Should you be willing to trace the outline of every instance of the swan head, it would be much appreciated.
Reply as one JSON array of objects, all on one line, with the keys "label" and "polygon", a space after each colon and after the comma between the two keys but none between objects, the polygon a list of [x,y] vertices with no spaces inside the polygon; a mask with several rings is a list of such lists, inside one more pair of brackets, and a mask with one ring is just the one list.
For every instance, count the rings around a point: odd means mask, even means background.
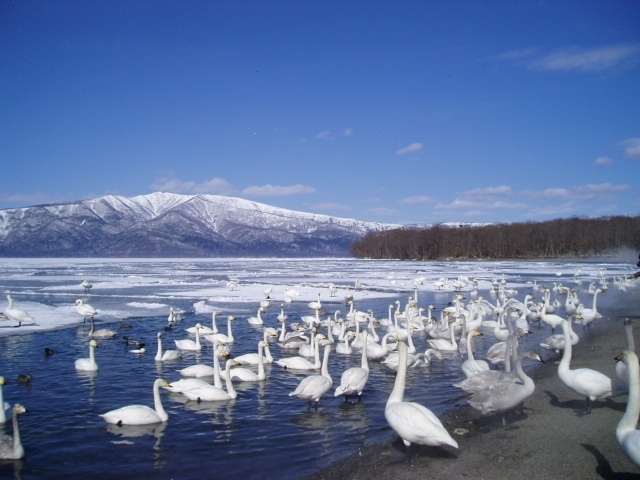
[{"label": "swan head", "polygon": [[6,383],[6,381],[4,377],[2,376],[0,376],[0,386],[5,385]]},{"label": "swan head", "polygon": [[228,320],[232,320],[230,321],[236,320],[236,317],[232,315],[230,315],[229,317],[228,315]]},{"label": "swan head", "polygon": [[90,342],[90,346],[96,348],[100,347],[99,346],[99,345],[95,340],[91,340]]},{"label": "swan head", "polygon": [[76,306],[79,306],[83,304],[83,301],[81,299],[77,299],[75,303]]},{"label": "swan head", "polygon": [[26,413],[27,411],[25,407],[23,405],[16,403],[13,408],[12,410],[13,414],[19,414]]}]

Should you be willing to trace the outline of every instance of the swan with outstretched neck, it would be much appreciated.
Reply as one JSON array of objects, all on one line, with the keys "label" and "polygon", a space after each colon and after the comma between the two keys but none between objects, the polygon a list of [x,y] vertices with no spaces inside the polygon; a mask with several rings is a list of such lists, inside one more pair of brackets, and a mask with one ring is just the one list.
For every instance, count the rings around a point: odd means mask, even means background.
[{"label": "swan with outstretched neck", "polygon": [[13,307],[13,300],[11,295],[7,295],[7,297],[9,304],[5,310],[6,316],[13,320],[18,322],[18,327],[25,323],[29,324],[34,323],[34,319],[31,315],[24,311]]},{"label": "swan with outstretched neck", "polygon": [[289,396],[294,396],[309,402],[309,407],[313,401],[317,409],[320,398],[332,387],[332,379],[328,371],[328,360],[331,349],[331,345],[329,344],[325,346],[322,364],[321,373],[320,375],[311,375],[304,378],[297,387],[294,392],[289,393]]},{"label": "swan with outstretched neck", "polygon": [[168,415],[163,407],[160,395],[160,386],[169,386],[171,385],[160,377],[154,381],[153,387],[154,403],[154,409],[144,405],[131,405],[119,408],[100,415],[107,423],[119,425],[144,425],[165,422],[168,420]]},{"label": "swan with outstretched neck", "polygon": [[435,414],[425,407],[416,403],[403,401],[406,381],[407,365],[407,345],[401,340],[398,344],[399,358],[399,365],[393,389],[386,404],[385,411],[385,417],[388,423],[399,436],[407,447],[413,443],[432,446],[447,445],[458,448],[457,442],[451,437]]},{"label": "swan with outstretched neck", "polygon": [[25,457],[25,452],[20,437],[18,416],[23,413],[27,413],[25,407],[20,404],[15,404],[12,410],[13,430],[13,437],[6,435],[2,435],[0,438],[0,459],[15,460],[20,459]]},{"label": "swan with outstretched neck", "polygon": [[80,358],[75,361],[75,369],[82,371],[98,371],[98,367],[97,363],[95,359],[95,348],[98,348],[98,343],[94,340],[89,341],[90,349],[90,358]]},{"label": "swan with outstretched neck", "polygon": [[347,401],[349,396],[356,395],[358,396],[358,402],[360,402],[363,391],[367,383],[369,376],[369,371],[367,351],[368,347],[367,331],[363,331],[363,346],[361,356],[361,366],[349,368],[342,373],[340,385],[336,388],[335,393],[336,397],[341,395],[345,396],[345,401]]}]

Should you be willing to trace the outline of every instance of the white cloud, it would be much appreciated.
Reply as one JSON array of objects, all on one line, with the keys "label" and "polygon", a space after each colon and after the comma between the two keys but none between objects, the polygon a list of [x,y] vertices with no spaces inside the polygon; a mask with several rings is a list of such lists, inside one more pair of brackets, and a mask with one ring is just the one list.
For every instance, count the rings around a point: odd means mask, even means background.
[{"label": "white cloud", "polygon": [[253,186],[243,189],[241,193],[245,195],[256,196],[281,196],[316,193],[316,189],[313,187],[307,186],[300,184],[289,186],[276,186],[269,184],[262,186]]},{"label": "white cloud", "polygon": [[174,177],[164,177],[155,181],[151,186],[152,189],[159,191],[184,194],[205,194],[232,195],[236,193],[232,185],[224,179],[216,177],[204,182],[200,183],[193,181],[183,181]]},{"label": "white cloud", "polygon": [[607,157],[600,157],[596,159],[594,163],[595,166],[606,166],[612,164],[613,160],[611,158]]},{"label": "white cloud", "polygon": [[625,149],[625,158],[629,160],[640,160],[640,138],[633,138],[622,141],[619,145]]},{"label": "white cloud", "polygon": [[591,200],[628,191],[631,187],[628,185],[613,185],[608,182],[600,184],[590,184],[574,187],[569,189],[565,188],[550,188],[540,192],[532,191],[526,191],[521,194],[530,199],[563,198],[573,200]]},{"label": "white cloud", "polygon": [[510,195],[514,192],[511,187],[502,185],[504,186],[491,187],[483,188],[479,188],[467,191],[462,193],[461,196],[471,198],[492,198],[496,196],[505,195]]},{"label": "white cloud", "polygon": [[396,151],[396,155],[403,155],[409,153],[413,153],[421,150],[425,147],[421,144],[422,143],[416,142],[408,146],[403,148]]},{"label": "white cloud", "polygon": [[533,60],[528,64],[531,68],[544,70],[557,71],[576,71],[589,72],[607,70],[621,65],[627,62],[637,60],[640,49],[639,45],[634,44],[632,45],[617,45],[588,49],[574,47],[566,48],[556,51]]},{"label": "white cloud", "polygon": [[343,133],[344,136],[349,136],[353,135],[354,131],[354,129],[352,128],[348,128],[344,130]]},{"label": "white cloud", "polygon": [[330,137],[330,132],[328,131],[325,131],[321,132],[316,135],[316,139],[322,140],[325,139],[329,139]]},{"label": "white cloud", "polygon": [[432,203],[436,201],[432,198],[427,196],[412,196],[403,199],[398,203],[405,204],[421,204]]}]

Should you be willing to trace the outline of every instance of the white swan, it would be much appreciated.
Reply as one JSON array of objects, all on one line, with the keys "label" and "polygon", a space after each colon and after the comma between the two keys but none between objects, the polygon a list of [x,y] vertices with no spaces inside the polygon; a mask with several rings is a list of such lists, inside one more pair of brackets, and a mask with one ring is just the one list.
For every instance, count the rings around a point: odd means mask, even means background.
[{"label": "white swan", "polygon": [[[538,345],[543,348],[554,351],[555,353],[559,353],[560,351],[564,350],[565,346],[565,338],[564,333],[560,334],[553,334],[549,336]],[[572,330],[570,322],[570,337],[572,346],[576,345],[579,341],[579,336]]]},{"label": "white swan", "polygon": [[239,368],[235,367],[230,369],[225,370],[224,374],[220,375],[226,379],[227,374],[231,376],[231,380],[237,382],[255,382],[263,380],[266,378],[263,357],[263,351],[266,344],[263,340],[258,343],[258,371],[257,373],[246,368]]},{"label": "white swan", "polygon": [[393,389],[386,404],[385,411],[385,417],[388,423],[400,437],[407,447],[412,443],[434,446],[446,444],[457,448],[458,444],[445,429],[439,419],[428,408],[416,403],[403,401],[406,380],[407,364],[407,345],[400,340],[398,347],[399,355],[399,366]]},{"label": "white swan", "polygon": [[282,358],[274,362],[286,369],[294,369],[303,370],[316,369],[321,368],[321,361],[319,357],[319,342],[325,338],[323,334],[318,334],[315,338],[316,345],[315,356],[315,360],[313,364],[305,358],[299,356]]},{"label": "white swan", "polygon": [[383,336],[380,344],[374,343],[369,342],[367,348],[367,355],[369,359],[380,359],[386,356],[389,352],[395,348],[395,344],[392,346],[388,346],[387,342],[389,338],[397,339],[393,333],[388,333]]},{"label": "white swan", "polygon": [[[218,361],[218,351],[219,345],[225,345],[220,342],[216,340],[214,343],[213,354],[213,365],[201,364],[197,364],[189,366],[178,371],[182,376],[187,377],[199,378],[202,377],[210,377],[215,376],[217,369],[219,368],[216,364]],[[228,356],[228,352],[224,352],[222,356]]]},{"label": "white swan", "polygon": [[431,348],[442,351],[458,351],[458,345],[456,341],[454,331],[456,325],[455,321],[449,324],[450,340],[440,338],[436,339],[428,339],[427,341],[431,347]]},{"label": "white swan", "polygon": [[154,403],[154,409],[144,405],[131,405],[119,408],[100,415],[107,423],[119,425],[144,425],[168,421],[168,415],[163,407],[160,395],[160,386],[167,386],[171,385],[160,377],[154,381],[153,387]]},{"label": "white swan", "polygon": [[13,300],[11,295],[7,295],[7,297],[9,304],[5,310],[6,316],[13,320],[18,322],[20,327],[23,323],[34,323],[34,318],[26,312],[22,310],[13,307]]},{"label": "white swan", "polygon": [[26,455],[20,438],[18,415],[26,412],[25,407],[20,404],[15,404],[12,410],[13,428],[13,437],[6,435],[2,435],[0,438],[0,459],[14,460],[23,458]]},{"label": "white swan", "polygon": [[91,320],[91,329],[89,333],[89,337],[96,339],[108,339],[113,338],[117,336],[118,332],[108,329],[101,329],[95,330],[94,318],[92,315]]},{"label": "white swan", "polygon": [[7,420],[6,413],[10,408],[10,406],[8,403],[4,402],[3,393],[3,388],[2,388],[6,383],[6,381],[4,377],[0,376],[0,423],[6,423]]},{"label": "white swan", "polygon": [[348,332],[344,341],[336,343],[336,353],[341,354],[350,355],[352,352],[352,348],[351,343],[356,337],[356,332]]},{"label": "white swan", "polygon": [[[407,354],[407,367],[410,368],[416,367],[420,365],[420,360],[423,360],[423,364],[430,365],[431,363],[431,357],[434,356],[444,362],[444,356],[437,350],[429,348],[425,352],[414,355]],[[390,369],[397,372],[399,365],[399,352],[395,351],[388,354],[381,363]]]},{"label": "white swan", "polygon": [[94,307],[87,303],[84,303],[82,299],[77,299],[75,303],[75,310],[84,318],[82,319],[86,321],[87,318],[93,318],[97,313]]},{"label": "white swan", "polygon": [[201,328],[201,324],[197,322],[196,327],[196,331],[195,335],[197,339],[194,341],[190,339],[186,339],[174,340],[176,346],[179,350],[196,351],[200,351],[202,348],[200,341],[200,337],[199,330]]},{"label": "white swan", "polygon": [[570,329],[569,320],[563,320],[562,327],[565,338],[565,348],[558,369],[558,373],[559,377],[565,385],[577,393],[586,397],[586,413],[591,413],[591,402],[597,399],[601,399],[611,396],[613,392],[613,384],[612,379],[598,371],[587,368],[582,368],[571,370],[570,365],[572,354],[572,347],[570,339]]},{"label": "white swan", "polygon": [[227,334],[219,333],[204,336],[205,339],[213,343],[216,339],[217,340],[222,343],[228,344],[232,344],[235,342],[235,338],[233,334],[232,327],[232,322],[236,320],[235,316],[230,315],[227,319]]},{"label": "white swan", "polygon": [[176,350],[168,350],[164,351],[162,341],[162,333],[158,331],[157,336],[158,346],[157,353],[155,357],[155,361],[160,362],[168,362],[178,360],[181,358],[180,352]]},{"label": "white swan", "polygon": [[[235,365],[258,365],[260,360],[258,353],[247,353],[233,358]],[[262,361],[266,364],[270,364],[274,362],[274,359],[270,351],[270,345],[267,340],[267,335],[264,335],[263,342],[264,342],[263,355]]]},{"label": "white swan", "polygon": [[544,302],[543,306],[540,311],[540,320],[550,326],[554,332],[555,328],[561,325],[564,319],[560,316],[555,314],[549,313],[552,307],[551,308],[549,304],[550,296],[550,292],[547,288],[544,295]]},{"label": "white swan", "polygon": [[585,308],[583,304],[579,304],[576,310],[580,317],[576,319],[576,323],[583,324],[586,328],[594,321],[603,317],[597,310],[597,295],[603,291],[602,289],[596,289],[593,295],[593,299],[592,308]]},{"label": "white swan", "polygon": [[[627,349],[635,353],[635,340],[633,334],[633,328],[632,321],[629,317],[624,320],[624,325],[627,342]],[[615,370],[617,376],[627,385],[629,385],[629,378],[627,365],[621,360],[616,363]]]},{"label": "white swan", "polygon": [[[203,335],[209,335],[213,334],[218,333],[218,330],[216,320],[216,316],[220,313],[215,311],[212,314],[212,328],[201,325],[200,332]],[[189,333],[195,334],[197,329],[195,326],[185,329]]]},{"label": "white swan", "polygon": [[90,358],[80,358],[75,361],[75,366],[76,370],[85,371],[98,371],[98,366],[95,360],[95,348],[98,348],[98,343],[94,340],[89,341],[90,349]]},{"label": "white swan", "polygon": [[307,357],[315,357],[315,344],[314,340],[316,332],[315,328],[311,329],[310,339],[309,343],[305,343],[300,345],[298,352],[300,356]]},{"label": "white swan", "polygon": [[361,357],[361,366],[349,368],[342,373],[340,385],[336,388],[334,397],[335,396],[345,395],[345,401],[347,401],[349,396],[358,395],[358,401],[360,402],[362,393],[367,383],[369,376],[369,371],[367,351],[368,347],[367,334],[366,330],[363,334],[363,345]]},{"label": "white swan", "polygon": [[463,372],[467,378],[472,376],[478,373],[478,372],[485,371],[490,369],[489,365],[486,361],[482,360],[477,360],[474,358],[473,351],[472,340],[474,336],[480,336],[483,334],[476,330],[472,330],[468,332],[466,345],[467,353],[468,358],[462,363],[461,368]]},{"label": "white swan", "polygon": [[258,309],[256,316],[249,317],[247,322],[251,325],[263,325],[264,323],[261,314],[266,312],[266,311],[261,305]]},{"label": "white swan", "polygon": [[636,429],[640,412],[640,369],[637,355],[632,350],[625,350],[622,354],[622,360],[627,366],[629,374],[629,395],[626,409],[616,428],[616,436],[619,444],[626,455],[636,466],[640,467],[640,431]]},{"label": "white swan", "polygon": [[304,378],[293,392],[289,393],[289,396],[294,396],[309,402],[309,406],[314,400],[317,407],[319,401],[322,396],[332,388],[332,379],[328,371],[328,361],[331,348],[331,344],[325,346],[322,364],[321,373],[320,375],[311,375]]},{"label": "white swan", "polygon": [[227,401],[237,398],[237,393],[234,388],[230,376],[228,374],[233,364],[233,360],[227,360],[225,369],[227,373],[226,382],[226,391],[221,388],[211,385],[197,387],[186,390],[181,393],[190,400],[199,402],[206,401]]},{"label": "white swan", "polygon": [[490,385],[486,388],[475,393],[467,400],[472,407],[481,411],[483,415],[499,412],[502,412],[502,423],[506,427],[506,420],[505,415],[506,411],[514,408],[527,398],[533,394],[535,387],[533,380],[525,374],[522,368],[522,362],[524,358],[528,358],[543,362],[540,357],[533,349],[520,354],[516,362],[515,371],[517,376],[522,382],[522,384],[509,381],[498,382]]}]

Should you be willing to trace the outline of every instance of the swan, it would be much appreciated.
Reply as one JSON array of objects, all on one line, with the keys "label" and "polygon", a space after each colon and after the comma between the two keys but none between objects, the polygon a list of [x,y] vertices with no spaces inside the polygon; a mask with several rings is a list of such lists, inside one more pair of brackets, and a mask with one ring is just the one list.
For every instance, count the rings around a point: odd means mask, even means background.
[{"label": "swan", "polygon": [[153,387],[154,403],[154,409],[144,405],[131,405],[119,408],[100,415],[107,423],[119,425],[144,425],[168,421],[168,415],[162,405],[160,394],[160,386],[169,386],[171,385],[160,377],[154,381]]},{"label": "swan", "polygon": [[92,315],[91,320],[91,329],[89,333],[89,337],[96,339],[108,339],[113,338],[117,336],[118,332],[108,329],[101,329],[95,330],[94,318]]},{"label": "swan", "polygon": [[346,337],[343,342],[339,342],[336,346],[336,353],[341,354],[350,355],[352,352],[352,347],[350,341],[355,340],[356,336],[356,332],[348,332]]},{"label": "swan", "polygon": [[483,360],[476,360],[473,355],[472,338],[475,336],[482,336],[482,333],[476,330],[470,330],[467,335],[467,342],[466,346],[468,358],[462,363],[461,368],[463,372],[466,376],[468,378],[482,371],[490,370],[489,364]]},{"label": "swan", "polygon": [[452,322],[449,326],[451,340],[443,339],[428,339],[427,341],[431,347],[431,348],[442,351],[458,351],[458,345],[456,341],[454,331],[457,322]]},{"label": "swan", "polygon": [[263,341],[258,342],[258,373],[255,372],[246,368],[235,368],[227,369],[222,376],[226,379],[226,375],[230,375],[232,381],[241,382],[254,382],[264,380],[266,377],[263,359],[263,350],[267,344]]},{"label": "swan", "polygon": [[386,404],[385,411],[385,417],[388,423],[399,436],[407,447],[414,443],[425,445],[436,446],[447,444],[458,449],[458,444],[445,429],[439,419],[428,408],[416,403],[403,401],[406,380],[407,364],[407,345],[401,340],[398,345],[399,357],[399,365],[393,389]]},{"label": "swan", "polygon": [[388,333],[383,336],[380,344],[374,343],[369,342],[367,348],[367,355],[369,359],[380,359],[384,357],[389,354],[389,352],[395,348],[395,343],[392,347],[387,345],[387,339],[392,338],[397,339],[393,333]]},{"label": "swan", "polygon": [[602,317],[602,315],[597,311],[597,307],[596,303],[597,299],[597,295],[603,291],[602,289],[596,289],[593,295],[593,301],[592,308],[584,308],[584,304],[579,304],[576,311],[580,316],[576,321],[576,323],[581,323],[585,328],[589,326],[592,322]]},{"label": "swan", "polygon": [[162,388],[174,393],[182,393],[185,391],[196,388],[211,386],[208,382],[198,379],[194,378],[185,378],[179,380],[163,386]]},{"label": "swan", "polygon": [[529,350],[519,355],[515,367],[515,371],[522,384],[509,381],[504,381],[495,383],[482,390],[475,393],[467,400],[472,407],[481,411],[483,415],[489,414],[497,412],[502,412],[502,423],[506,428],[506,423],[505,412],[516,407],[527,398],[532,395],[535,389],[535,385],[532,379],[523,372],[522,365],[523,359],[528,358],[543,362],[539,355],[534,350]]},{"label": "swan", "polygon": [[[219,345],[223,345],[222,343],[216,340],[214,343],[213,354],[213,365],[201,364],[196,364],[182,369],[178,371],[182,376],[187,377],[191,377],[195,378],[216,376],[215,375],[217,367],[216,363],[218,362],[218,351]],[[228,356],[228,353],[224,352],[222,356]]]},{"label": "swan", "polygon": [[216,340],[226,344],[234,344],[235,340],[232,329],[232,321],[236,320],[235,316],[229,315],[227,319],[227,334],[219,333],[208,335],[205,336],[205,339],[213,343]]},{"label": "swan", "polygon": [[616,436],[619,444],[625,454],[636,466],[640,467],[640,431],[636,429],[639,415],[640,415],[640,369],[637,355],[632,350],[624,350],[622,354],[622,361],[627,365],[629,376],[629,393],[626,410],[616,427]]},{"label": "swan", "polygon": [[260,305],[257,312],[257,316],[253,317],[253,316],[248,318],[248,323],[251,325],[263,325],[264,323],[263,318],[262,320],[261,314],[266,312],[266,310],[261,306]]},{"label": "swan", "polygon": [[347,401],[349,396],[354,395],[358,395],[358,402],[360,402],[362,393],[367,383],[369,376],[369,371],[367,351],[368,348],[367,333],[366,330],[363,334],[363,344],[360,367],[353,367],[348,369],[343,372],[340,385],[336,388],[334,397],[337,397],[341,395],[345,395],[345,401]]},{"label": "swan", "polygon": [[75,366],[76,370],[85,371],[98,371],[98,366],[95,360],[95,348],[98,348],[98,343],[94,340],[89,341],[90,349],[90,358],[80,358],[75,361]]},{"label": "swan", "polygon": [[84,303],[82,299],[77,299],[75,303],[75,310],[84,318],[82,319],[86,321],[87,318],[93,318],[97,313],[93,306],[87,303]]},{"label": "swan", "polygon": [[[216,322],[216,316],[220,313],[214,311],[212,314],[212,327],[207,327],[201,324],[200,333],[204,335],[208,335],[218,333],[218,330]],[[185,329],[189,333],[195,334],[197,329],[195,326]]]},{"label": "swan", "polygon": [[200,351],[202,348],[200,341],[200,337],[199,330],[201,328],[201,324],[197,322],[196,327],[196,331],[195,335],[197,339],[194,341],[190,339],[186,339],[174,340],[176,347],[180,350],[196,351]]},{"label": "swan", "polygon": [[[632,321],[629,317],[624,320],[624,325],[627,342],[627,349],[635,353],[635,340],[633,334],[633,330]],[[627,365],[621,360],[616,363],[615,370],[616,374],[625,384],[629,385],[629,378]]]},{"label": "swan", "polygon": [[34,323],[34,318],[26,312],[22,310],[13,307],[13,300],[11,295],[7,295],[7,297],[9,304],[5,310],[6,316],[13,320],[18,322],[18,326],[20,326],[24,323]]},{"label": "swan", "polygon": [[180,352],[176,350],[169,350],[163,351],[162,338],[162,333],[158,331],[157,336],[158,346],[157,353],[155,357],[155,361],[161,362],[165,362],[179,360],[181,356]]},{"label": "swan", "polygon": [[6,381],[4,377],[0,376],[0,423],[6,423],[7,420],[6,416],[6,412],[10,409],[10,405],[8,403],[4,402],[3,393],[3,388],[2,388],[6,383]]},{"label": "swan", "polygon": [[305,358],[297,356],[293,357],[282,358],[274,362],[286,369],[294,369],[303,370],[316,369],[321,368],[321,362],[319,356],[319,342],[325,338],[323,334],[318,334],[315,338],[316,345],[315,354],[315,361],[316,362],[312,363]]},{"label": "swan", "polygon": [[311,329],[310,339],[309,343],[305,343],[300,345],[298,352],[300,356],[307,357],[315,357],[315,344],[314,340],[316,332],[315,328]]},{"label": "swan", "polygon": [[24,458],[25,452],[20,437],[18,415],[26,412],[25,407],[20,404],[15,404],[12,410],[13,428],[13,438],[8,435],[2,435],[0,438],[0,459],[15,460]]},{"label": "swan", "polygon": [[[407,359],[407,368],[417,367],[420,363],[419,360],[423,360],[424,363],[428,365],[431,364],[431,357],[434,356],[444,362],[444,356],[437,350],[430,348],[423,353],[419,353],[415,355],[408,354]],[[392,352],[388,355],[387,355],[381,363],[392,370],[397,371],[399,366],[399,352]]]},{"label": "swan", "polygon": [[82,281],[81,285],[84,289],[85,292],[89,292],[90,290],[93,286],[88,280],[84,279],[82,279]]},{"label": "swan", "polygon": [[234,388],[229,373],[230,369],[233,364],[233,360],[229,359],[226,363],[225,369],[227,374],[226,379],[226,391],[221,388],[208,384],[186,390],[181,393],[190,400],[199,402],[206,401],[225,401],[237,398],[237,393]]},{"label": "swan", "polygon": [[540,311],[540,320],[545,323],[552,327],[552,333],[557,326],[561,325],[564,319],[560,316],[555,314],[549,313],[550,305],[549,307],[550,292],[547,288],[544,295],[544,302],[543,306]]},{"label": "swan", "polygon": [[315,401],[316,409],[320,399],[332,386],[333,382],[328,370],[328,364],[329,354],[331,350],[331,344],[325,346],[322,364],[321,373],[320,375],[311,375],[304,378],[293,392],[289,393],[289,396],[294,396],[308,401],[310,406],[312,401]]},{"label": "swan", "polygon": [[591,413],[591,402],[595,400],[612,396],[613,390],[613,384],[612,379],[598,371],[587,368],[582,368],[571,370],[570,365],[572,354],[572,347],[570,339],[570,329],[569,320],[563,320],[562,327],[565,338],[565,348],[558,369],[558,374],[563,383],[573,391],[586,397],[586,413]]},{"label": "swan", "polygon": [[[235,365],[259,365],[260,359],[258,353],[248,353],[233,358]],[[265,335],[263,339],[264,344],[263,351],[263,357],[262,359],[263,363],[270,364],[274,362],[274,358],[270,352],[270,345],[267,340]]]},{"label": "swan", "polygon": [[[549,336],[539,344],[541,347],[558,353],[565,348],[565,338],[564,333],[560,334],[553,334]],[[573,330],[570,322],[569,326],[570,328],[570,332],[571,346],[576,345],[579,341],[579,337]],[[575,316],[576,314],[571,315]]]}]

